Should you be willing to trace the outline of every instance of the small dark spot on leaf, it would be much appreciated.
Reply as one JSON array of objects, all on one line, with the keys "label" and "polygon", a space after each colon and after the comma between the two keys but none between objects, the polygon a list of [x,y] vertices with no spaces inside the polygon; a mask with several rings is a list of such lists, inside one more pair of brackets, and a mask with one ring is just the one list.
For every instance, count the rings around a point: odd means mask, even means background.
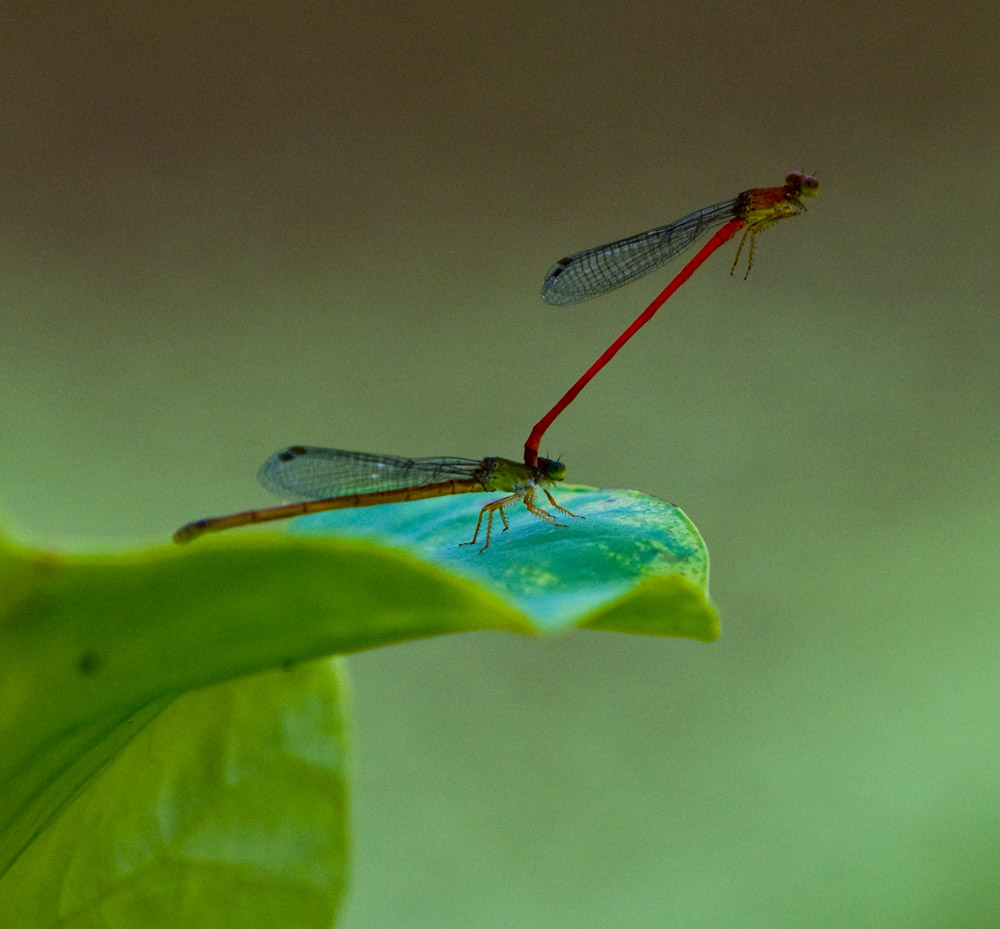
[{"label": "small dark spot on leaf", "polygon": [[78,660],[77,665],[79,671],[85,675],[94,675],[100,670],[101,662],[101,657],[95,652],[89,651],[82,654]]}]

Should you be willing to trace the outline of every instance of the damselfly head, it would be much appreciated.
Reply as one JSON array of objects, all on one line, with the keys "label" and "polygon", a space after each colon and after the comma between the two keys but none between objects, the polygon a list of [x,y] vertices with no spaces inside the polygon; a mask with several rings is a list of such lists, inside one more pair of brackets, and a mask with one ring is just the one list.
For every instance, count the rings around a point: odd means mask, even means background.
[{"label": "damselfly head", "polygon": [[545,480],[560,481],[564,479],[566,472],[566,466],[560,461],[543,458],[539,458],[537,464],[537,470]]},{"label": "damselfly head", "polygon": [[786,188],[801,199],[808,199],[818,194],[819,182],[814,176],[807,175],[801,172],[792,172],[787,175],[785,184]]}]

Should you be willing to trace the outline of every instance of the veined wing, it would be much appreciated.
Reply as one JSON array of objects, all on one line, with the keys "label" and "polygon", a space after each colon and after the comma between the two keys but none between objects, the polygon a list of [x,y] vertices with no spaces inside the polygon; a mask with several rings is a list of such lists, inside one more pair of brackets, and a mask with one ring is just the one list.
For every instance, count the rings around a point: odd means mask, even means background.
[{"label": "veined wing", "polygon": [[737,216],[742,199],[738,197],[695,211],[670,224],[570,255],[555,264],[544,281],[541,293],[543,300],[552,305],[565,305],[580,302],[613,290],[654,270],[674,258],[710,230],[718,227]]},{"label": "veined wing", "polygon": [[280,496],[318,499],[414,487],[453,480],[479,479],[484,462],[463,458],[408,458],[306,446],[292,446],[270,456],[258,472],[258,480],[266,489]]}]

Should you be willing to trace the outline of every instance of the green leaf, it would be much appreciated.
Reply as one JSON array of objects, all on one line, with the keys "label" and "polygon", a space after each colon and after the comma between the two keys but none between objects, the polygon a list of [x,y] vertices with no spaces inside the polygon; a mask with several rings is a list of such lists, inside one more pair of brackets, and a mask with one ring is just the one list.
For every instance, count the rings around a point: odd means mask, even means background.
[{"label": "green leaf", "polygon": [[492,592],[530,619],[537,633],[559,631],[571,626],[648,634],[681,636],[710,641],[718,637],[717,616],[707,600],[708,553],[696,528],[679,508],[635,491],[601,490],[568,486],[558,488],[558,503],[584,519],[555,514],[564,527],[560,529],[530,515],[521,507],[510,507],[511,529],[504,534],[497,518],[488,550],[480,551],[485,538],[485,525],[475,546],[459,544],[471,539],[483,498],[476,494],[370,508],[333,511],[295,520],[293,533],[365,538],[399,546]]},{"label": "green leaf", "polygon": [[0,882],[0,909],[5,929],[39,929],[43,927],[177,927],[326,927],[332,925],[344,885],[346,790],[343,731],[337,671],[330,662],[313,662],[286,670],[270,671],[195,691],[178,698],[137,735],[111,763],[103,767],[59,819],[36,839]]},{"label": "green leaf", "polygon": [[[574,626],[711,640],[718,635],[717,617],[707,598],[707,553],[694,527],[677,508],[633,492],[560,488],[559,503],[587,518],[561,517],[566,529],[512,511],[510,532],[495,531],[487,552],[457,542],[469,538],[484,497],[472,495],[321,515],[298,521],[296,532],[370,536],[399,546],[392,549],[361,538],[291,538],[247,532],[126,556],[61,556],[0,544],[0,801],[0,873],[16,863],[0,881],[0,911],[16,904],[28,925],[93,925],[62,921],[67,900],[73,912],[85,913],[90,897],[70,880],[75,873],[105,901],[127,899],[119,885],[144,886],[106,857],[84,850],[97,835],[94,819],[100,782],[129,809],[109,822],[112,847],[130,848],[113,837],[118,822],[126,835],[166,790],[144,767],[143,740],[153,739],[167,759],[186,754],[190,730],[191,773],[170,781],[170,791],[209,794],[209,737],[197,737],[200,716],[224,745],[244,727],[271,727],[297,699],[268,699],[252,688],[252,679],[235,681],[229,700],[259,709],[239,723],[231,713],[198,707],[191,690],[297,662],[433,635],[482,628],[548,635]],[[211,869],[177,871],[170,830],[159,820],[133,841],[133,852],[155,843],[162,851],[155,872],[172,890],[158,897],[154,886],[137,894],[131,913],[146,900],[213,899],[199,890]],[[232,870],[219,875],[219,888],[274,882],[270,871],[241,868],[245,844],[238,835],[259,833],[235,816],[219,835],[233,835]],[[297,922],[282,917],[282,926],[326,926],[337,902],[339,878],[328,885],[326,899]],[[51,863],[69,861],[76,854],[89,855],[98,871],[67,871],[61,885]],[[282,757],[274,742],[258,745],[263,760]],[[304,789],[293,772],[279,795]],[[301,834],[290,826],[283,840],[301,845]],[[339,873],[337,862],[321,854],[322,866]],[[149,781],[145,794],[127,788]],[[117,925],[153,925],[123,919]]]}]

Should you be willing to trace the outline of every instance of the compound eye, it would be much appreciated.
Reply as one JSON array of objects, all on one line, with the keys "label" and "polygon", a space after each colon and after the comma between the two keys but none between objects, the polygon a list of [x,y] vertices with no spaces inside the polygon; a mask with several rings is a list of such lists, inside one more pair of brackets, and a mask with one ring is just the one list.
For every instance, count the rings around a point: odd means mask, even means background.
[{"label": "compound eye", "polygon": [[792,172],[786,176],[786,186],[789,187],[800,195],[807,198],[814,196],[818,193],[819,183],[815,177],[799,172]]},{"label": "compound eye", "polygon": [[554,480],[563,480],[566,473],[566,467],[561,461],[550,460],[546,467],[546,474],[549,479]]}]

